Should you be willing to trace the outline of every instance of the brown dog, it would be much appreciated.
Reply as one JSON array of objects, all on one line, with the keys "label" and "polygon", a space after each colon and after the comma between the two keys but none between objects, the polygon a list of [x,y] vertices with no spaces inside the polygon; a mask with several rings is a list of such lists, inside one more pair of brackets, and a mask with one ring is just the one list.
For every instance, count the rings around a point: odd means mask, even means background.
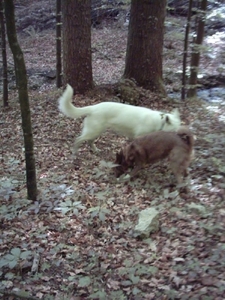
[{"label": "brown dog", "polygon": [[186,127],[182,127],[176,132],[168,132],[160,131],[156,132],[137,138],[131,143],[119,152],[116,157],[116,163],[119,166],[115,167],[115,174],[117,178],[124,173],[130,168],[134,168],[131,173],[131,177],[136,175],[138,171],[142,168],[144,164],[149,164],[154,163],[164,158],[168,157],[172,171],[176,178],[178,183],[182,183],[183,176],[187,176],[187,169],[190,163],[192,155],[194,140],[193,135],[190,130]]}]

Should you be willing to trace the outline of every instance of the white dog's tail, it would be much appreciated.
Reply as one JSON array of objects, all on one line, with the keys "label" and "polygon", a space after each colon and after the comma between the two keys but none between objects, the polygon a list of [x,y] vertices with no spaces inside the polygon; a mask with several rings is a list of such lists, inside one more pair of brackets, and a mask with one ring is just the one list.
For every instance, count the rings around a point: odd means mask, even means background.
[{"label": "white dog's tail", "polygon": [[72,103],[73,91],[73,89],[68,83],[67,86],[61,97],[59,99],[59,109],[62,113],[68,117],[73,118],[78,118],[84,116],[85,116],[91,112],[91,106],[82,107],[82,108],[75,107]]}]

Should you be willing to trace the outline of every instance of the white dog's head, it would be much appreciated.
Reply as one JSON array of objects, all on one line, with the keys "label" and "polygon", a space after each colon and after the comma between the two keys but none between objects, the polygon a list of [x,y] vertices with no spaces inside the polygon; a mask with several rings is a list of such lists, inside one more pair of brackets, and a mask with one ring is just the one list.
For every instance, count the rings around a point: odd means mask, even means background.
[{"label": "white dog's head", "polygon": [[162,122],[163,122],[162,129],[164,131],[173,131],[177,130],[180,126],[181,125],[180,114],[177,108],[170,113],[166,113],[168,114],[163,115]]}]

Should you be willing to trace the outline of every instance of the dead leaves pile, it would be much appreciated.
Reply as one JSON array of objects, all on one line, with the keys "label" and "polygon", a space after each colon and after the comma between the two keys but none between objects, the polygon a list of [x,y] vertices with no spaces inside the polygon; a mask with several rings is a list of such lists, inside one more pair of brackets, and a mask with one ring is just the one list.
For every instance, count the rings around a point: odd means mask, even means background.
[{"label": "dead leaves pile", "polygon": [[[101,150],[98,155],[91,154],[85,143],[82,147],[79,155],[75,160],[71,153],[74,138],[80,131],[81,122],[67,119],[57,112],[57,99],[60,93],[51,87],[48,93],[39,94],[35,92],[30,95],[39,193],[38,201],[34,203],[26,199],[24,153],[19,108],[17,104],[8,110],[1,112],[1,168],[0,172],[1,222],[1,277],[0,292],[12,299],[23,297],[40,299],[197,299],[206,296],[210,299],[222,299],[225,291],[225,251],[224,160],[224,106],[213,108],[193,103],[187,106],[180,105],[183,119],[190,124],[197,137],[195,150],[196,157],[191,166],[189,190],[182,191],[168,184],[172,181],[171,174],[164,161],[142,172],[136,180],[128,182],[117,182],[110,167],[115,157],[115,153],[126,140],[111,133],[105,133],[96,143]],[[153,205],[160,211],[160,231],[154,234],[144,241],[138,240],[132,235],[139,211]],[[84,99],[77,97],[75,101],[81,104]],[[39,260],[34,269],[34,261],[38,256]]]}]

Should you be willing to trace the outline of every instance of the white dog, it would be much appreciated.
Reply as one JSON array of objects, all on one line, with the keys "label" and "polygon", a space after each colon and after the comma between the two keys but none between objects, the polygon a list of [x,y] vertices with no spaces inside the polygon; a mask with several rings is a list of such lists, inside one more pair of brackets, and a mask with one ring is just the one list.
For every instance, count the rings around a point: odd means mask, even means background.
[{"label": "white dog", "polygon": [[171,113],[165,113],[158,111],[154,111],[148,108],[140,107],[114,102],[104,102],[94,105],[86,106],[81,108],[75,107],[72,103],[73,91],[72,86],[68,85],[59,100],[59,110],[68,117],[73,118],[85,117],[83,124],[82,134],[76,138],[74,148],[74,153],[76,153],[83,142],[87,141],[93,151],[98,151],[94,144],[94,140],[99,137],[102,133],[108,129],[112,130],[119,134],[123,135],[129,138],[135,138],[139,136],[147,134],[151,132],[163,130],[164,131],[173,131],[179,128],[181,122],[180,121],[179,111],[176,109]]}]

